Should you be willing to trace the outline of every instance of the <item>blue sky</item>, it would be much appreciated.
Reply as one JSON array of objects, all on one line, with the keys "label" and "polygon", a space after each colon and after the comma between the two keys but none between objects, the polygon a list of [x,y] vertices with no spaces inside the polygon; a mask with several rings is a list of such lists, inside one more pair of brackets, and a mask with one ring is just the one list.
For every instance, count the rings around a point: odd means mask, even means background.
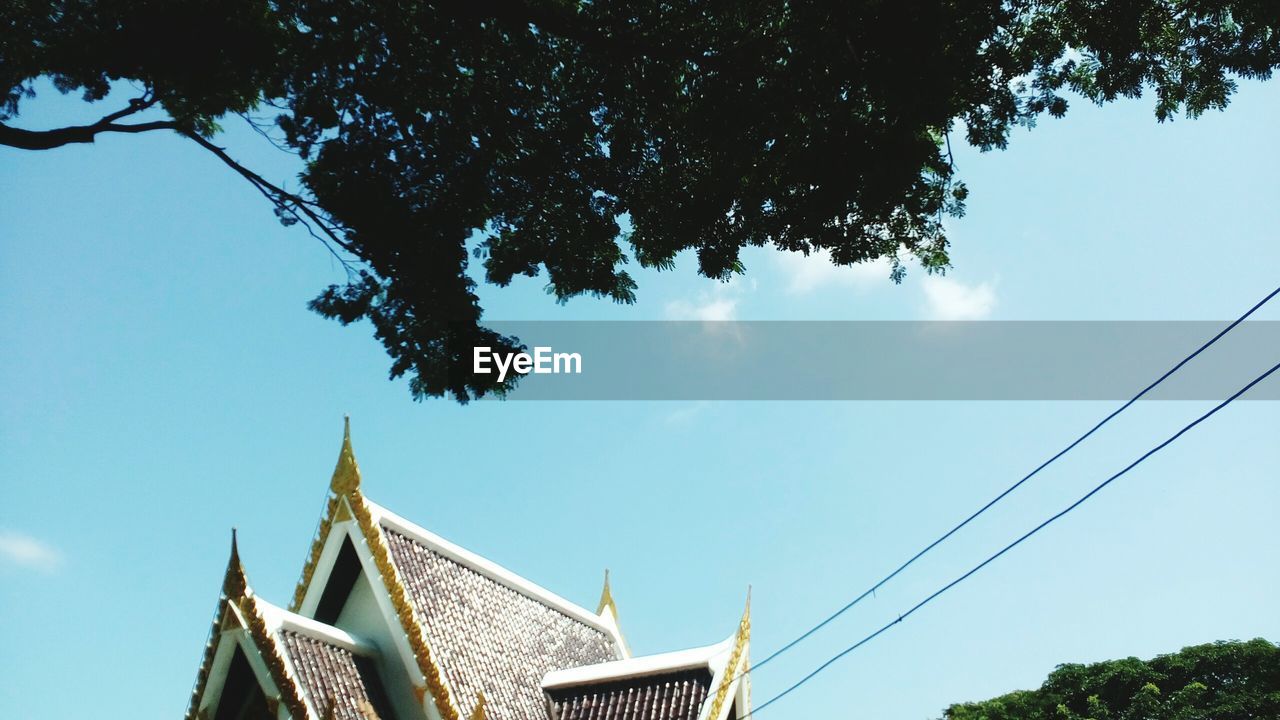
[{"label": "blue sky", "polygon": [[[305,302],[342,273],[305,232],[281,228],[256,194],[207,154],[174,137],[148,134],[36,154],[0,148],[0,475],[6,500],[0,508],[0,717],[173,717],[184,710],[215,603],[233,524],[254,586],[269,600],[286,603],[307,551],[348,412],[369,497],[577,602],[594,608],[604,567],[611,568],[624,631],[638,654],[716,642],[733,631],[748,583],[754,587],[753,656],[760,658],[848,599],[1112,409],[1106,403],[489,403],[411,402],[404,383],[386,381],[387,360],[367,327],[343,328],[306,311]],[[1066,119],[1017,133],[1009,150],[985,155],[962,149],[957,162],[972,192],[968,216],[952,223],[954,271],[943,281],[914,273],[899,287],[875,270],[841,270],[761,250],[747,254],[748,276],[726,286],[697,278],[689,262],[666,274],[640,273],[640,303],[628,308],[583,298],[558,308],[535,279],[484,292],[489,318],[996,319],[1223,319],[1233,317],[1280,283],[1280,246],[1275,229],[1280,85],[1245,83],[1226,112],[1158,125],[1147,99],[1096,109],[1078,101]],[[1220,638],[1280,637],[1276,526],[1280,523],[1280,406],[1257,402],[1234,405],[1054,526],[770,710],[781,717],[840,716],[914,720],[939,717],[946,704],[1034,686],[1059,662],[1151,655]],[[877,627],[1161,440],[1206,407],[1198,402],[1138,404],[1095,439],[816,638],[758,673],[754,696],[760,702],[842,647]],[[273,180],[291,177],[291,160],[232,122],[223,142]],[[47,92],[28,106],[22,125],[37,128],[79,119],[78,103]]]}]

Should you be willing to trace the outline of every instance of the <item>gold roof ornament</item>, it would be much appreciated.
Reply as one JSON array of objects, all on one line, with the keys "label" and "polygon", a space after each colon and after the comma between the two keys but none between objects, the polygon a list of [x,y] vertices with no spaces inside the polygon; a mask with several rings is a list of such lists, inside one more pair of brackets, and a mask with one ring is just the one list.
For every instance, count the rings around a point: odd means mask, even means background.
[{"label": "gold roof ornament", "polygon": [[339,456],[332,478],[330,487],[333,493],[340,496],[348,494],[358,489],[360,485],[360,473],[352,447],[350,436],[350,427],[349,416],[344,416],[344,434]]},{"label": "gold roof ornament", "polygon": [[259,656],[268,669],[268,673],[279,694],[278,701],[285,706],[290,717],[296,720],[310,720],[313,716],[309,712],[303,699],[300,686],[287,669],[281,648],[277,643],[275,637],[268,628],[259,601],[254,594],[250,593],[239,599],[237,604],[245,620],[249,636],[257,650]]},{"label": "gold roof ornament", "polygon": [[239,557],[236,530],[232,527],[232,540],[230,554],[222,587],[222,592],[206,644],[203,658],[197,673],[197,678],[191,695],[185,720],[207,720],[207,714],[199,707],[210,673],[214,657],[223,631],[240,625],[239,620],[232,609],[232,605],[238,605],[238,600],[248,594],[247,579]]},{"label": "gold roof ornament", "polygon": [[295,612],[299,611],[305,598],[309,585],[332,526],[336,522],[352,519],[348,506],[340,500],[345,496],[353,498],[358,495],[361,477],[351,444],[349,416],[344,416],[344,434],[339,456],[330,484],[331,493],[327,501],[324,514],[320,521],[300,578],[295,588],[294,596],[289,606],[289,610]]},{"label": "gold roof ornament", "polygon": [[[739,679],[749,671],[749,661],[746,656],[750,635],[751,586],[748,586],[746,604],[739,625],[731,653],[722,674],[720,683],[716,691],[707,720],[717,720],[728,698],[729,692],[734,682]],[[742,670],[738,669],[741,664]]]},{"label": "gold roof ornament", "polygon": [[232,539],[230,555],[222,589],[224,596],[230,599],[237,599],[245,595],[248,587],[247,578],[238,553],[237,534],[236,528],[232,528]]},{"label": "gold roof ornament", "polygon": [[486,716],[485,708],[486,704],[486,700],[483,691],[479,691],[477,695],[477,703],[468,720],[485,720]]},{"label": "gold roof ornament", "polygon": [[605,569],[604,583],[600,599],[596,613],[598,615],[602,614],[607,607],[612,611],[615,621],[618,617],[618,611],[611,590],[609,569]]}]

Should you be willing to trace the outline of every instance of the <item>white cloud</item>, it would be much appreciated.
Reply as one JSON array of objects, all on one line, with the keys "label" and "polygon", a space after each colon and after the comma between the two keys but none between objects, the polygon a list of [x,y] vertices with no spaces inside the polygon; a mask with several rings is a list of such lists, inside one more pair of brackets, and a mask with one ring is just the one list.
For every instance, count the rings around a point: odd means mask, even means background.
[{"label": "white cloud", "polygon": [[679,300],[668,302],[665,308],[668,319],[677,320],[724,321],[736,319],[737,300],[726,298],[710,298],[695,302],[684,300]]},{"label": "white cloud", "polygon": [[819,250],[806,255],[799,252],[777,252],[777,264],[787,278],[787,292],[796,295],[806,294],[827,286],[833,286],[860,291],[865,291],[879,285],[891,284],[890,275],[892,266],[887,257],[850,266],[839,266],[832,263],[830,252],[826,250]]},{"label": "white cloud", "polygon": [[927,304],[928,313],[931,319],[952,321],[961,320],[979,320],[988,317],[996,306],[996,294],[992,284],[984,282],[973,285],[968,285],[948,277],[936,275],[926,275],[922,281]]},{"label": "white cloud", "polygon": [[722,321],[736,320],[739,301],[745,293],[754,291],[757,287],[755,278],[744,280],[738,275],[726,282],[717,283],[712,291],[699,293],[694,300],[681,299],[668,302],[665,306],[665,316],[671,320]]},{"label": "white cloud", "polygon": [[0,530],[0,557],[13,564],[48,572],[55,570],[62,563],[62,556],[55,548],[35,538],[16,531]]}]

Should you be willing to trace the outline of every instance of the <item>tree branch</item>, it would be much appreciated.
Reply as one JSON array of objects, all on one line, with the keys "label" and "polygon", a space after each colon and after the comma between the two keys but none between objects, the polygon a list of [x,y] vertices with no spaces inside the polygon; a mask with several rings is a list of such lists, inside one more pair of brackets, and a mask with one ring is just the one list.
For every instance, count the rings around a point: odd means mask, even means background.
[{"label": "tree branch", "polygon": [[[196,133],[191,131],[177,131],[212,153],[225,164],[248,181],[280,211],[286,213],[306,227],[310,234],[322,243],[350,274],[354,269],[350,261],[342,256],[334,249],[333,244],[353,255],[359,255],[339,234],[332,224],[313,208],[313,203],[272,183],[239,163],[222,148]],[[316,227],[323,235],[317,234]]]},{"label": "tree branch", "polygon": [[149,89],[142,97],[129,100],[128,106],[105,116],[93,124],[36,131],[16,128],[0,123],[0,144],[27,150],[43,150],[52,149],[69,144],[92,143],[98,134],[105,132],[136,133],[165,129],[176,130],[176,125],[171,121],[161,121],[133,124],[119,124],[115,121],[153,106],[159,101]]},{"label": "tree branch", "polygon": [[138,133],[159,130],[177,130],[177,124],[171,121],[161,121],[133,124],[121,124],[113,123],[108,120],[89,125],[75,126],[39,131],[16,128],[0,123],[0,144],[26,150],[47,150],[70,144],[94,142],[97,135],[104,132],[127,133]]},{"label": "tree branch", "polygon": [[109,114],[92,124],[36,131],[13,127],[0,123],[0,144],[26,150],[47,150],[70,144],[93,143],[99,133],[109,132],[133,134],[157,130],[171,130],[195,142],[215,155],[225,164],[248,181],[280,212],[286,214],[307,228],[308,232],[325,246],[349,273],[354,269],[350,261],[335,250],[334,245],[353,255],[357,255],[329,221],[316,208],[315,204],[268,181],[231,158],[223,149],[192,130],[181,128],[172,120],[130,124],[121,124],[114,121],[154,106],[158,100],[149,89],[142,97],[130,100],[127,107]]}]

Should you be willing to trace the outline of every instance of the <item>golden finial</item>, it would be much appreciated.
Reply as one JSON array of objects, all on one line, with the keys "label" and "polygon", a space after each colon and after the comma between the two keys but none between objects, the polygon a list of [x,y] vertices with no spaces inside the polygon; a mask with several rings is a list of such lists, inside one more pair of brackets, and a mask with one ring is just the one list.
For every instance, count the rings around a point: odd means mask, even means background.
[{"label": "golden finial", "polygon": [[479,691],[477,695],[477,703],[468,720],[485,720],[486,715],[485,710],[486,701],[483,691]]},{"label": "golden finial", "polygon": [[236,529],[232,527],[232,539],[231,550],[223,585],[223,593],[227,598],[236,599],[243,597],[247,591],[247,579],[239,556]]},{"label": "golden finial", "polygon": [[751,596],[752,592],[752,587],[748,584],[746,602],[742,618],[740,622],[740,627],[747,635],[749,638],[750,630]]},{"label": "golden finial", "polygon": [[618,618],[618,611],[611,592],[609,569],[606,569],[602,591],[597,610],[598,615],[603,614],[606,607],[611,610],[615,620]]},{"label": "golden finial", "polygon": [[351,444],[349,416],[344,416],[344,435],[339,457],[331,482],[331,490],[338,495],[346,495],[360,487],[360,473]]}]

